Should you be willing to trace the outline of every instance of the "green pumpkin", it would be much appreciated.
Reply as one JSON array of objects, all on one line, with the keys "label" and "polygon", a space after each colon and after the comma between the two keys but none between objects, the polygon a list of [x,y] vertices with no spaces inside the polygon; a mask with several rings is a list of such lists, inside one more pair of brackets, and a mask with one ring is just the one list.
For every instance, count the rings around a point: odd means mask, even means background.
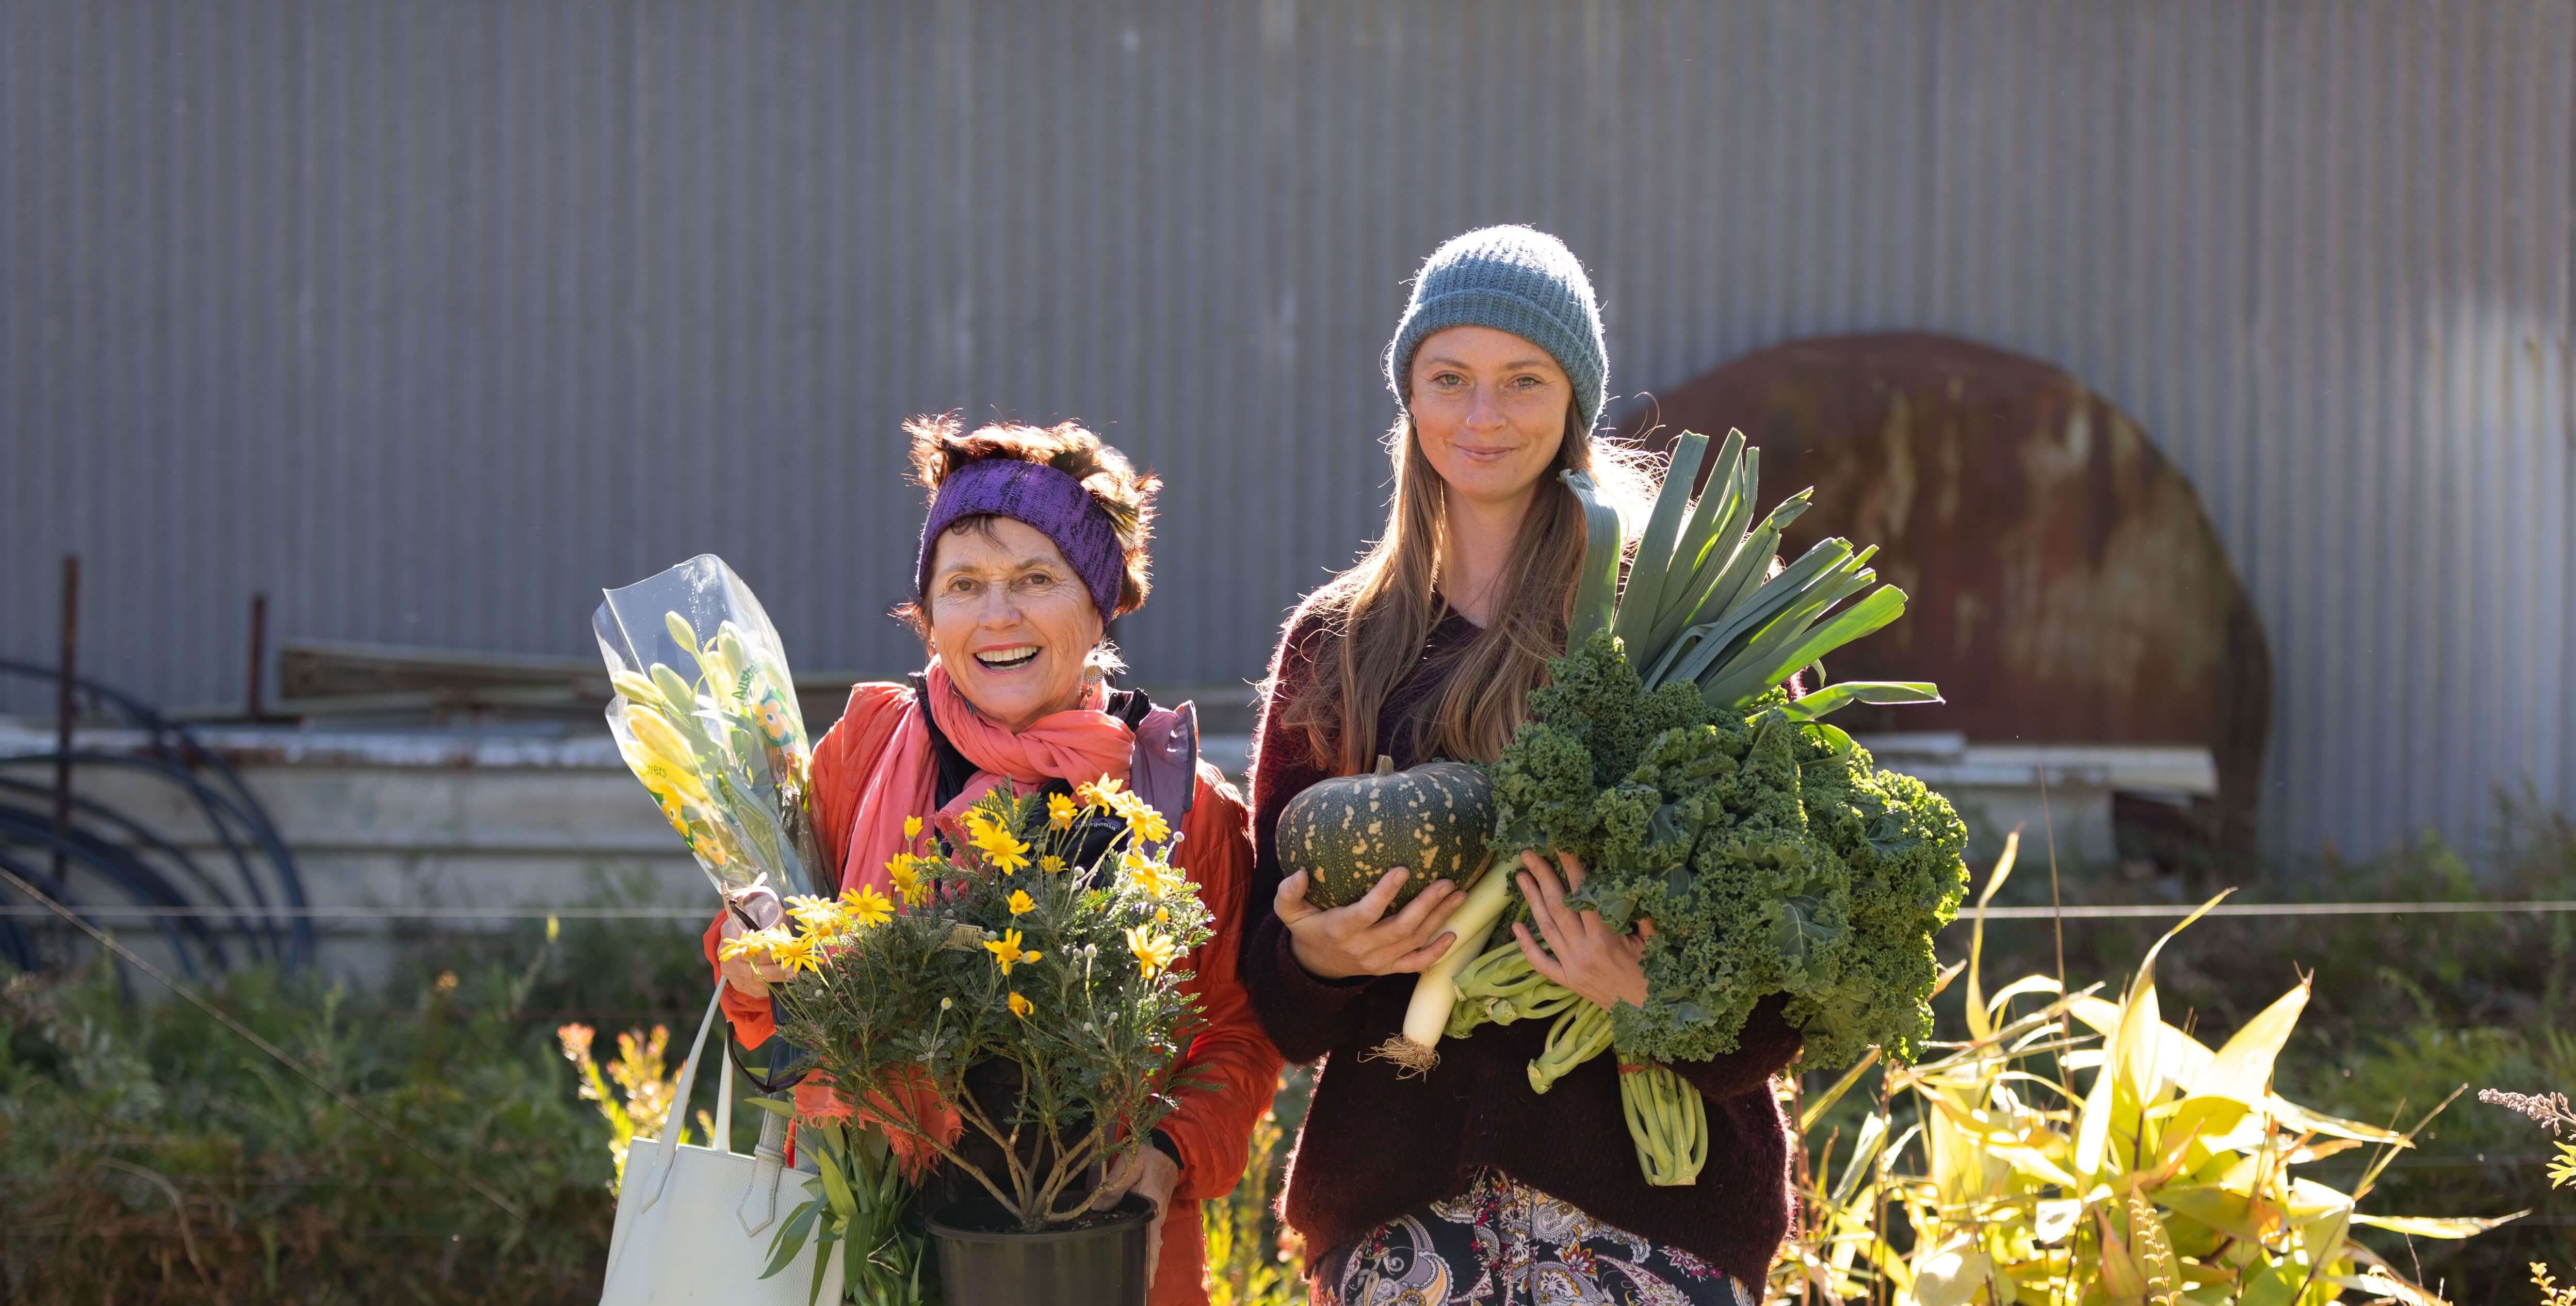
[{"label": "green pumpkin", "polygon": [[1323,780],[1301,792],[1283,809],[1275,834],[1280,864],[1289,871],[1310,871],[1307,900],[1325,908],[1344,906],[1363,897],[1389,869],[1402,866],[1411,872],[1395,900],[1400,905],[1438,878],[1470,886],[1486,868],[1495,813],[1490,783],[1481,766],[1440,760],[1400,772],[1382,755],[1374,773]]}]

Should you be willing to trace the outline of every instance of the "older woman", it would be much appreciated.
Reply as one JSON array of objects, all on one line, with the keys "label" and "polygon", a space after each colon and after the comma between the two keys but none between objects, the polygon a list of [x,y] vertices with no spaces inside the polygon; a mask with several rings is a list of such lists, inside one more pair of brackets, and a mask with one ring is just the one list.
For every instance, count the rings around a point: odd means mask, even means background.
[{"label": "older woman", "polygon": [[[1359,902],[1329,910],[1306,900],[1307,868],[1280,865],[1273,835],[1285,802],[1322,778],[1359,772],[1381,753],[1408,767],[1436,756],[1487,761],[1500,754],[1565,641],[1585,535],[1582,512],[1558,474],[1586,470],[1614,497],[1642,504],[1648,487],[1632,453],[1593,436],[1608,370],[1597,308],[1583,267],[1558,240],[1524,227],[1494,227],[1455,238],[1426,261],[1385,359],[1400,413],[1390,437],[1396,495],[1375,548],[1300,604],[1275,655],[1254,770],[1260,884],[1273,901],[1255,914],[1241,962],[1263,1025],[1290,1058],[1326,1058],[1294,1156],[1283,1213],[1310,1245],[1316,1306],[1415,1301],[1749,1304],[1789,1224],[1785,1122],[1768,1084],[1801,1047],[1776,998],[1756,1009],[1734,1054],[1673,1066],[1707,1101],[1710,1157],[1694,1186],[1649,1188],[1628,1138],[1613,1059],[1588,1060],[1538,1098],[1524,1072],[1548,1034],[1545,1020],[1479,1029],[1420,1078],[1365,1053],[1400,1030],[1416,973],[1456,944],[1442,926],[1463,895],[1444,881],[1390,914],[1401,868]],[[1640,942],[1563,903],[1583,868],[1526,854],[1516,872],[1535,919],[1514,934],[1535,968],[1602,1008],[1646,1000]]]},{"label": "older woman", "polygon": [[[856,685],[844,714],[816,746],[811,771],[813,814],[826,859],[845,885],[886,883],[886,862],[901,848],[904,820],[956,814],[998,785],[1017,793],[1062,792],[1105,775],[1122,781],[1170,818],[1181,835],[1173,856],[1220,922],[1240,918],[1252,861],[1246,810],[1217,770],[1197,759],[1194,716],[1154,706],[1142,691],[1109,689],[1105,676],[1119,667],[1104,637],[1107,620],[1138,608],[1148,594],[1148,541],[1157,482],[1080,426],[989,425],[967,433],[953,417],[909,422],[914,472],[930,498],[914,573],[916,599],[900,611],[922,637],[931,660],[910,682]],[[1150,1260],[1152,1306],[1204,1303],[1198,1201],[1227,1194],[1244,1170],[1249,1132],[1271,1097],[1280,1058],[1259,1029],[1237,978],[1237,935],[1223,929],[1187,962],[1201,1020],[1180,1070],[1180,1103],[1118,1183],[1156,1203],[1158,1248]],[[729,986],[724,1005],[738,1040],[755,1047],[773,1033],[767,989],[784,971],[740,957],[717,967]],[[707,956],[742,927],[729,916],[707,930]]]}]

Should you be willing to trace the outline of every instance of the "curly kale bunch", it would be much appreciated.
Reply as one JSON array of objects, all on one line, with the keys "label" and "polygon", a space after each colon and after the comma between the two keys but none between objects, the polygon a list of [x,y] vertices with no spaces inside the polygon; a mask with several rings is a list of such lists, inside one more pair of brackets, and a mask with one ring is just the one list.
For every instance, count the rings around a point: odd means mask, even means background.
[{"label": "curly kale bunch", "polygon": [[1936,973],[1930,935],[1953,916],[1964,888],[1964,827],[1948,803],[1910,777],[1875,770],[1869,755],[1833,726],[1795,720],[1776,690],[1745,705],[1744,714],[1710,712],[1695,686],[1684,683],[1646,691],[1613,637],[1594,634],[1552,666],[1553,683],[1531,696],[1533,714],[1493,769],[1501,852],[1525,848],[1574,853],[1590,872],[1577,901],[1595,907],[1615,929],[1652,917],[1658,931],[1645,950],[1649,1005],[1613,1012],[1615,1045],[1629,1061],[1697,1060],[1732,1051],[1756,1004],[1772,993],[1788,993],[1787,1018],[1804,1031],[1811,1064],[1846,1065],[1872,1044],[1906,1058],[1930,1029],[1928,998]]},{"label": "curly kale bunch", "polygon": [[1849,915],[1854,943],[1844,960],[1844,981],[1823,993],[1796,993],[1787,1017],[1808,1031],[1808,1055],[1824,1064],[1845,1064],[1874,1043],[1898,1060],[1910,1060],[1931,1028],[1929,996],[1938,976],[1931,936],[1955,917],[1966,888],[1967,873],[1961,858],[1969,833],[1951,804],[1911,775],[1876,769],[1871,755],[1833,727],[1816,725],[1802,729],[1801,798],[1813,833],[1849,868]]},{"label": "curly kale bunch", "polygon": [[1593,634],[1550,665],[1551,682],[1529,694],[1530,714],[1492,774],[1502,853],[1529,848],[1570,852],[1590,865],[1600,852],[1600,816],[1593,811],[1596,792],[1620,785],[1650,746],[1668,729],[1704,724],[1709,717],[1696,687],[1683,681],[1649,693],[1623,656],[1618,640],[1606,631]]}]

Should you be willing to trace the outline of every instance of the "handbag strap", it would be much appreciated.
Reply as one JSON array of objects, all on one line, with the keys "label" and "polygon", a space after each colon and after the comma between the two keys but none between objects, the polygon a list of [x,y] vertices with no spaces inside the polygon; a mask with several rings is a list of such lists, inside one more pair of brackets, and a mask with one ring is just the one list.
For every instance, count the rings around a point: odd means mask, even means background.
[{"label": "handbag strap", "polygon": [[[675,1158],[702,1053],[710,1031],[719,1018],[724,985],[720,980],[708,1006],[677,1081],[670,1111],[677,1119],[666,1118],[661,1136],[655,1143],[662,1153],[663,1173],[666,1177]],[[717,1150],[729,1150],[724,1132],[730,1125],[731,1074],[726,1073],[719,1095],[719,1135],[714,1144]],[[723,1054],[729,1063],[729,1050]]]},{"label": "handbag strap", "polygon": [[719,1066],[720,1083],[718,1100],[710,1146],[716,1151],[730,1153],[731,1124],[735,1076],[731,1050],[732,1040],[728,1037],[721,1037],[722,1059]]}]

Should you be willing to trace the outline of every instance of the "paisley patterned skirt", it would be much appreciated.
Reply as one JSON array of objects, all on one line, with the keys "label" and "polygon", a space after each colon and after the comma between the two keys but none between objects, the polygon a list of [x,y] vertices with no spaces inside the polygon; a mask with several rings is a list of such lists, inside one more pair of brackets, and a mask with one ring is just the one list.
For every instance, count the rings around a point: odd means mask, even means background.
[{"label": "paisley patterned skirt", "polygon": [[1319,1258],[1310,1272],[1311,1306],[1754,1306],[1755,1299],[1738,1281],[1678,1248],[1656,1248],[1643,1237],[1603,1224],[1573,1206],[1488,1169],[1464,1193],[1379,1226],[1370,1233]]}]

